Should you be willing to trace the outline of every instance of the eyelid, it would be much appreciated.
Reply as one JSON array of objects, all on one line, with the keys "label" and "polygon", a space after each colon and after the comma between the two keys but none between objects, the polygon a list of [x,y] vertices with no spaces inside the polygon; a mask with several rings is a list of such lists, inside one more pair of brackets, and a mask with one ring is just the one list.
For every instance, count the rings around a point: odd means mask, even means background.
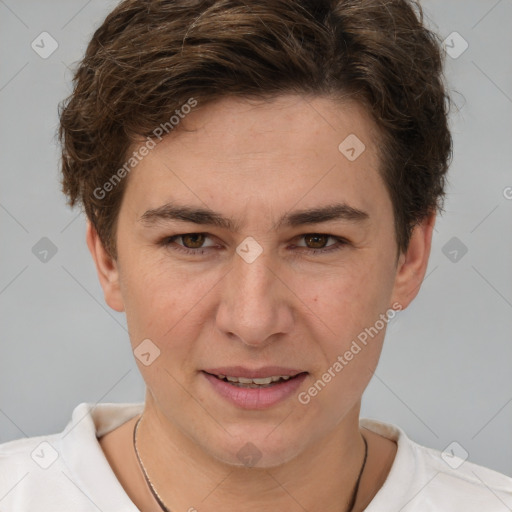
[{"label": "eyelid", "polygon": [[[324,233],[305,233],[307,234],[297,235],[299,236],[295,238],[298,239],[303,239],[307,236],[311,236],[314,235],[318,236],[325,237],[328,239],[332,238],[334,240],[339,242],[344,241],[341,237],[337,237],[334,235],[332,235]],[[297,246],[300,247],[304,247],[308,249],[312,249],[304,245],[304,246],[300,245],[302,246]],[[328,247],[335,245],[333,244],[325,246]]]},{"label": "eyelid", "polygon": [[[208,233],[204,232],[190,232],[186,233],[183,233],[175,235],[165,237],[161,243],[165,245],[169,245],[172,243],[176,243],[176,240],[181,239],[188,235],[203,235],[207,239],[212,240],[213,236]],[[198,251],[205,248],[213,247],[216,245],[213,243],[210,245],[204,245],[201,247],[196,249],[192,249],[188,248],[183,245],[178,243],[179,246],[191,251]]]},{"label": "eyelid", "polygon": [[[175,242],[175,240],[188,235],[203,235],[207,238],[213,239],[211,234],[203,232],[191,232],[187,233],[183,233],[166,237],[159,242],[160,245],[170,249],[190,255],[199,255],[203,254],[216,245],[214,244],[197,248],[188,248],[181,244]],[[325,254],[336,251],[350,244],[348,240],[342,237],[326,233],[310,232],[295,236],[294,239],[302,239],[307,236],[316,235],[334,239],[336,243],[329,245],[325,247],[316,249],[305,246],[294,246],[300,248],[300,252],[311,255],[320,254]]]}]

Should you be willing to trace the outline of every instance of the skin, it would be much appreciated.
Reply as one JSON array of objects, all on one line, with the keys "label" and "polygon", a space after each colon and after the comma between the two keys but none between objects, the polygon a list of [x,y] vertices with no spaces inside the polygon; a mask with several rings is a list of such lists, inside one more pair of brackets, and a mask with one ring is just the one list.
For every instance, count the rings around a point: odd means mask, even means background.
[{"label": "skin", "polygon": [[[361,398],[378,363],[385,333],[384,327],[306,406],[295,395],[263,411],[241,410],[217,395],[199,370],[220,366],[239,365],[254,368],[277,364],[309,372],[299,391],[307,391],[350,346],[354,338],[395,304],[404,310],[417,294],[428,264],[435,213],[414,228],[408,249],[398,257],[391,201],[379,173],[378,130],[364,108],[355,103],[288,95],[268,102],[226,98],[191,112],[181,123],[188,131],[178,130],[162,141],[130,173],[119,215],[116,235],[118,260],[111,259],[89,223],[86,237],[108,305],[116,311],[125,311],[133,350],[147,337],[160,349],[160,355],[148,367],[135,359],[147,386],[145,408],[138,432],[138,449],[151,480],[166,505],[173,510],[257,512],[270,510],[339,512],[346,510],[363,460],[363,434],[370,450],[354,510],[363,510],[385,481],[396,453],[395,443],[358,426]],[[148,490],[133,451],[132,438],[135,417],[98,440],[113,469],[132,501],[144,512],[161,510]],[[148,226],[139,220],[146,211],[171,202],[214,210],[238,223],[237,230],[170,220]],[[342,220],[273,229],[279,217],[289,212],[341,202],[367,212],[369,218],[362,222]],[[160,243],[164,238],[189,233],[207,233],[203,254],[185,255],[172,247],[200,247],[202,242],[178,238],[168,247]],[[367,148],[355,161],[349,161],[337,148],[349,134],[356,134]],[[264,251],[249,265],[235,251],[247,236],[253,237]],[[256,467],[245,468],[236,454],[249,441],[263,454]],[[345,239],[339,250],[318,254],[307,254],[307,248],[330,248],[338,242],[326,236],[318,241],[303,236],[315,232]]]}]

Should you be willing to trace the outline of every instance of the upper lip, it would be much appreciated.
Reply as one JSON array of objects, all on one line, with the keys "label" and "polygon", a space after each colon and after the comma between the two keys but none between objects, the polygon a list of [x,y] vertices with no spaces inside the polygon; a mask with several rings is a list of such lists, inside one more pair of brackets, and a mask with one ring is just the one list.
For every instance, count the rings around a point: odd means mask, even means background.
[{"label": "upper lip", "polygon": [[228,367],[220,367],[205,369],[204,372],[215,375],[222,375],[236,377],[242,377],[250,379],[259,378],[265,378],[275,376],[288,376],[292,377],[304,372],[304,370],[289,368],[278,366],[269,366],[256,369],[252,369],[240,366],[232,366]]}]

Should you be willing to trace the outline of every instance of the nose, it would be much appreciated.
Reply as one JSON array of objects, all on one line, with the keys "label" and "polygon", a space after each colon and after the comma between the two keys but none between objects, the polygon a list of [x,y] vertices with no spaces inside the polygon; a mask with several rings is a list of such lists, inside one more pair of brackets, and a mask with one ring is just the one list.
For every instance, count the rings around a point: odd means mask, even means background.
[{"label": "nose", "polygon": [[222,333],[251,347],[264,347],[281,335],[290,332],[293,324],[293,293],[290,289],[283,271],[264,251],[253,262],[248,262],[236,253],[233,258],[232,267],[222,281],[221,297],[216,318],[217,327]]}]

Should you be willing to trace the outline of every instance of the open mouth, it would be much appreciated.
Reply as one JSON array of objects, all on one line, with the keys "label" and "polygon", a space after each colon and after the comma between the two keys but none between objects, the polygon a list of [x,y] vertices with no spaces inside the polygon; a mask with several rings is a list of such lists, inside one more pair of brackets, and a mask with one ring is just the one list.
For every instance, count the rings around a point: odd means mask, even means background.
[{"label": "open mouth", "polygon": [[291,398],[298,390],[308,376],[309,372],[290,368],[274,366],[252,370],[245,367],[233,367],[227,368],[211,368],[201,371],[206,379],[210,383],[212,391],[238,408],[249,410],[262,410],[275,406],[280,402]]},{"label": "open mouth", "polygon": [[295,379],[299,376],[304,374],[307,372],[303,372],[293,376],[281,376],[279,375],[261,378],[252,378],[238,377],[222,375],[210,374],[218,379],[236,387],[258,389],[278,386],[284,383]]}]

